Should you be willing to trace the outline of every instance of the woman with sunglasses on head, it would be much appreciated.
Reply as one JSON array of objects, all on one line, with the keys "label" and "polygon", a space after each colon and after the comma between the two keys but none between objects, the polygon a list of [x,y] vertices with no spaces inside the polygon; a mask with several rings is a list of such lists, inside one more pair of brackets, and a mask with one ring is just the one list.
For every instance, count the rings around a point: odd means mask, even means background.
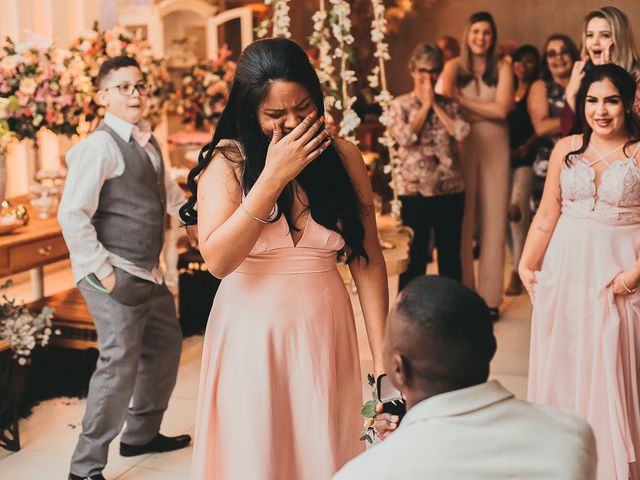
[{"label": "woman with sunglasses on head", "polygon": [[453,100],[434,93],[434,88],[443,67],[443,55],[439,48],[432,44],[422,43],[415,47],[409,62],[409,69],[414,85],[412,92],[398,97],[393,101],[392,108],[393,117],[392,134],[399,146],[398,153],[401,165],[396,186],[402,203],[402,217],[404,224],[412,228],[415,234],[411,247],[409,265],[406,271],[400,275],[399,286],[400,290],[414,278],[425,274],[429,250],[430,233],[433,228],[438,255],[438,274],[458,280],[462,280],[462,269],[460,253],[461,231],[464,207],[464,183],[458,155],[458,142],[464,139],[469,132],[469,125],[464,119],[459,105]]},{"label": "woman with sunglasses on head", "polygon": [[[631,25],[626,15],[620,10],[613,6],[607,6],[591,11],[585,18],[582,39],[582,59],[575,62],[569,83],[566,87],[566,103],[562,112],[561,120],[562,126],[562,135],[566,136],[579,126],[574,126],[575,99],[582,79],[587,71],[594,65],[613,63],[620,66],[632,74],[637,83],[640,78],[640,56],[637,51]],[[634,101],[634,112],[640,119],[640,83]]]},{"label": "woman with sunglasses on head", "polygon": [[569,81],[574,63],[579,59],[579,53],[574,43],[568,36],[561,34],[554,34],[547,39],[544,46],[541,67],[541,78],[532,84],[528,100],[528,109],[535,133],[539,138],[536,154],[533,165],[533,202],[535,211],[540,201],[545,180],[548,162],[555,143],[561,138],[561,123],[560,119],[565,102],[565,89]]},{"label": "woman with sunglasses on head", "polygon": [[[462,144],[461,159],[465,184],[465,210],[462,231],[462,247],[463,279],[465,284],[472,287],[476,285],[479,293],[491,308],[492,315],[497,321],[503,293],[505,229],[508,208],[510,155],[507,116],[514,106],[513,75],[510,62],[506,60],[500,61],[496,52],[497,30],[493,17],[487,12],[479,12],[472,15],[463,34],[461,56],[446,63],[443,73],[443,95],[455,98],[467,112],[471,125],[470,134]],[[478,282],[474,281],[472,242],[477,210],[480,218],[480,252]]]},{"label": "woman with sunglasses on head", "polygon": [[510,281],[504,294],[508,296],[515,296],[522,293],[522,286],[517,271],[517,267],[530,221],[530,205],[532,182],[532,165],[536,150],[537,140],[527,108],[527,101],[531,85],[538,77],[540,55],[537,49],[531,45],[523,45],[515,50],[512,55],[515,87],[514,91],[515,107],[508,117],[511,158],[511,196],[508,214],[510,238],[508,244],[510,248],[512,259],[512,271]]},{"label": "woman with sunglasses on head", "polygon": [[577,113],[583,133],[560,139],[552,152],[542,200],[529,232],[519,267],[521,279],[533,302],[528,394],[530,401],[554,406],[580,415],[590,423],[596,436],[599,480],[640,479],[640,399],[638,393],[640,382],[640,222],[640,125],[632,110],[636,88],[635,80],[622,68],[612,63],[593,67],[584,77],[576,101]]}]

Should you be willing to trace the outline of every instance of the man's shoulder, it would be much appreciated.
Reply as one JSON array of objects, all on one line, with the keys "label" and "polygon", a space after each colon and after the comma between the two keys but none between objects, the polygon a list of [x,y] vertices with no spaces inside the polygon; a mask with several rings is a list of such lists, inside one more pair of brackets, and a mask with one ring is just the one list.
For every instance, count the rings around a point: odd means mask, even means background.
[{"label": "man's shoulder", "polygon": [[333,478],[333,480],[359,480],[365,478],[368,480],[381,480],[395,477],[393,473],[397,473],[397,469],[403,462],[401,453],[405,451],[402,445],[404,439],[400,430],[392,435],[386,440],[375,445],[345,464]]}]

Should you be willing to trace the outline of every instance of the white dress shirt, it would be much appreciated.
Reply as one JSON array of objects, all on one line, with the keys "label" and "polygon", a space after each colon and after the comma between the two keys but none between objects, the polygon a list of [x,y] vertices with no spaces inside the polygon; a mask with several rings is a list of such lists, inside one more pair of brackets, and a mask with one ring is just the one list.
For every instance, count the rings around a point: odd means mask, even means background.
[{"label": "white dress shirt", "polygon": [[[121,152],[115,140],[106,131],[96,131],[69,150],[66,156],[68,172],[63,193],[58,212],[58,221],[62,228],[62,232],[70,253],[75,283],[93,272],[100,280],[112,273],[114,266],[122,269],[135,276],[161,284],[163,280],[162,268],[158,265],[150,271],[142,268],[123,258],[109,251],[98,241],[97,234],[91,220],[98,207],[101,189],[105,181],[115,178],[123,174],[125,165]],[[164,177],[167,213],[177,217],[179,209],[186,199],[183,191],[172,178],[166,167]],[[115,131],[125,142],[129,142],[134,125],[108,112],[104,118],[104,123]],[[157,172],[162,160],[161,154],[149,142],[143,147]],[[141,122],[139,126],[143,129],[148,128],[146,123]]]},{"label": "white dress shirt", "polygon": [[334,480],[535,480],[595,480],[596,466],[595,438],[587,422],[576,416],[549,407],[518,400],[495,380],[487,383],[434,396],[419,403],[409,410],[397,430],[389,435],[386,440],[374,446],[348,463],[334,476]]}]

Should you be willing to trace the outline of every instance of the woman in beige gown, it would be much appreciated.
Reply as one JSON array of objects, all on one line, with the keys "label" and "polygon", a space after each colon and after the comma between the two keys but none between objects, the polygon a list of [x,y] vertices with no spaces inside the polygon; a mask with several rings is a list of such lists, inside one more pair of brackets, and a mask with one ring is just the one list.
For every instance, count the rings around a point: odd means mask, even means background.
[{"label": "woman in beige gown", "polygon": [[[463,36],[463,46],[461,56],[448,62],[443,73],[443,95],[454,97],[466,109],[471,126],[471,132],[462,144],[461,159],[465,183],[466,197],[462,234],[462,248],[463,280],[465,284],[476,289],[491,309],[492,315],[497,321],[503,290],[506,228],[509,188],[509,174],[510,158],[508,128],[505,119],[514,106],[513,75],[510,62],[498,60],[496,52],[497,32],[493,17],[488,12],[479,12],[471,15]],[[477,282],[474,277],[472,247],[477,215],[479,222],[480,256]]]}]

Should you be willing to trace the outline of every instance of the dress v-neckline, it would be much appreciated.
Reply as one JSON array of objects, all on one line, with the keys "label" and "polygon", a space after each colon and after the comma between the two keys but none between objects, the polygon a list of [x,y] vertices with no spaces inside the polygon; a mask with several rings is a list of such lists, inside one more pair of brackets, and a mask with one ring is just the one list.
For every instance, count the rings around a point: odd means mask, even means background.
[{"label": "dress v-neckline", "polygon": [[288,235],[290,238],[293,248],[298,248],[301,242],[304,240],[306,232],[307,232],[310,221],[310,219],[311,215],[309,211],[306,216],[307,217],[300,237],[297,242],[294,239],[292,232],[288,227],[288,223],[286,222],[286,218],[282,217],[288,229]]}]

